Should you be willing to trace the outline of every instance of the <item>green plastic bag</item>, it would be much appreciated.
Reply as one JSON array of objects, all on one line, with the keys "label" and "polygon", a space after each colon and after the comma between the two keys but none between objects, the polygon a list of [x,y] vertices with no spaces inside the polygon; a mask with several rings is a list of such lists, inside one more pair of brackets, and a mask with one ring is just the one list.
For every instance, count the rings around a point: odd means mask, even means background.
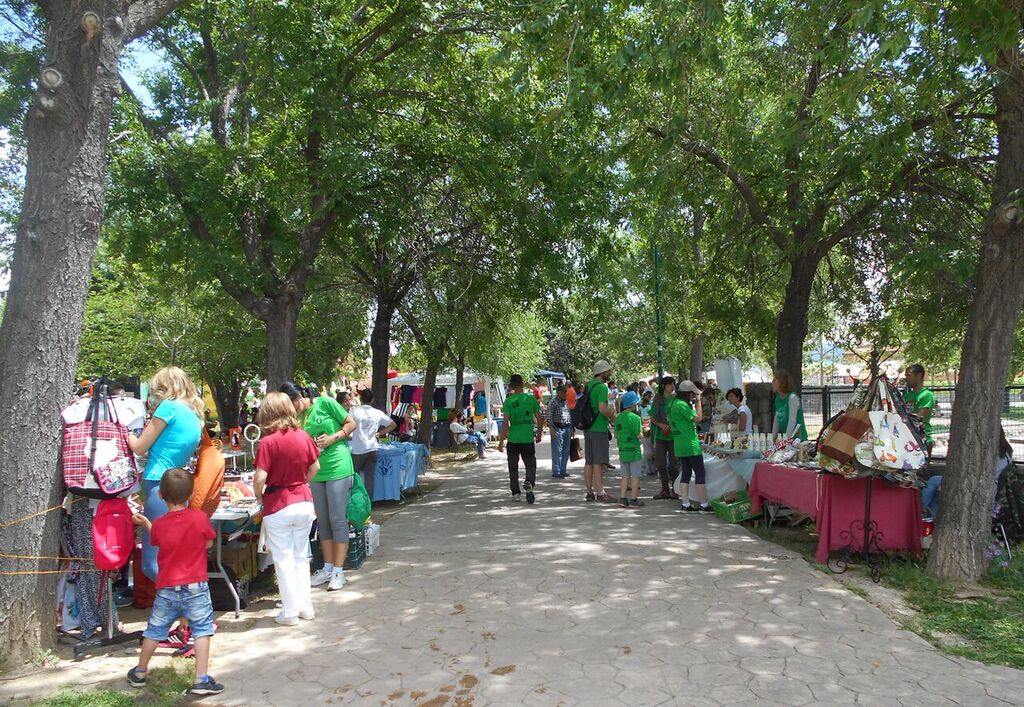
[{"label": "green plastic bag", "polygon": [[359,473],[353,474],[353,484],[348,506],[347,517],[348,521],[357,529],[362,529],[371,514],[372,507],[371,500],[368,494],[364,483]]}]

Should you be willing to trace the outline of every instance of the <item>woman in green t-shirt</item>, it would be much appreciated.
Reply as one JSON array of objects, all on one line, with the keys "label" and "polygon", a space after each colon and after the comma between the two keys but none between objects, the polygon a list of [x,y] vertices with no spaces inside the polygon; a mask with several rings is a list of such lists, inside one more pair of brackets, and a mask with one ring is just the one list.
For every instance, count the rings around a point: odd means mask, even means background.
[{"label": "woman in green t-shirt", "polygon": [[316,587],[328,582],[328,591],[340,590],[345,584],[343,569],[348,549],[348,525],[347,512],[353,484],[354,467],[348,441],[356,428],[356,422],[336,399],[317,395],[316,389],[304,389],[290,382],[282,385],[280,391],[291,397],[303,428],[320,448],[319,471],[310,483],[317,520],[318,534],[325,563],[311,578],[311,585]]},{"label": "woman in green t-shirt", "polygon": [[775,396],[775,414],[772,431],[773,435],[781,433],[787,438],[799,437],[803,441],[807,440],[806,426],[804,420],[804,415],[800,398],[794,391],[795,385],[793,378],[787,371],[779,369],[774,376],[772,385]]},{"label": "woman in green t-shirt", "polygon": [[[680,469],[680,488],[681,510],[707,513],[711,512],[706,490],[706,473],[701,445],[698,437],[697,426],[703,412],[700,391],[692,381],[682,380],[677,389],[677,401],[671,408],[668,416],[672,434],[674,454]],[[690,503],[689,486],[692,477],[699,503],[699,507]]]}]

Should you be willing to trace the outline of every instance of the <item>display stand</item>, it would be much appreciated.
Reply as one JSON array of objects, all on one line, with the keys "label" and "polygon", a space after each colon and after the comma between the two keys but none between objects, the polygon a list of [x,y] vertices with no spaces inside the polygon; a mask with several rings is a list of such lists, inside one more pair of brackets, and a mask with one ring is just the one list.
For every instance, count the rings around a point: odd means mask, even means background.
[{"label": "display stand", "polygon": [[81,658],[83,654],[88,653],[98,648],[106,648],[133,642],[141,642],[143,638],[143,631],[115,633],[115,628],[113,620],[114,607],[113,590],[113,583],[109,573],[105,573],[105,590],[107,606],[107,619],[106,636],[102,638],[84,639],[75,639],[79,641],[73,647],[76,660]]},{"label": "display stand", "polygon": [[881,572],[884,556],[881,546],[881,542],[884,536],[871,516],[871,507],[873,482],[876,475],[872,474],[866,478],[865,493],[865,509],[863,518],[851,521],[849,528],[840,533],[841,538],[848,541],[846,546],[839,551],[842,555],[835,558],[830,557],[827,564],[830,571],[836,574],[845,573],[849,567],[849,562],[844,558],[856,555],[855,542],[859,534],[862,541],[861,549],[864,565],[868,568],[873,582],[878,583],[881,578]]}]

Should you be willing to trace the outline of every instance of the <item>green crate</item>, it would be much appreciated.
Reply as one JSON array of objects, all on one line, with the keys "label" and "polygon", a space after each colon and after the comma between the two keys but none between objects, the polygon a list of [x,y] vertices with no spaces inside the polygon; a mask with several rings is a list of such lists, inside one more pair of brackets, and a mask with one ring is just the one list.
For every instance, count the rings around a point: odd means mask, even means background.
[{"label": "green crate", "polygon": [[736,496],[736,500],[730,503],[723,502],[724,496],[718,498],[711,501],[711,505],[715,513],[715,515],[729,523],[738,523],[756,517],[757,514],[751,512],[751,504],[747,490],[735,491]]},{"label": "green crate", "polygon": [[349,570],[358,570],[366,559],[366,549],[365,534],[363,530],[355,530],[350,524],[349,541],[348,550],[344,565],[344,569]]}]

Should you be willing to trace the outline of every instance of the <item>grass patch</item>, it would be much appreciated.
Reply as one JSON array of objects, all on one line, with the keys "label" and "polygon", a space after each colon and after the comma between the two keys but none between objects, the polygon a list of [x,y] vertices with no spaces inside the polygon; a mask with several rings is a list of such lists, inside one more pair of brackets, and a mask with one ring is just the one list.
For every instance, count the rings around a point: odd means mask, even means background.
[{"label": "grass patch", "polygon": [[777,525],[770,527],[763,524],[748,528],[752,533],[765,540],[771,542],[798,553],[811,564],[820,569],[827,569],[816,563],[815,556],[817,550],[818,538],[813,532],[813,525],[808,525],[796,527]]},{"label": "grass patch", "polygon": [[37,707],[131,707],[137,705],[150,705],[154,707],[171,707],[182,703],[182,693],[191,686],[194,673],[194,663],[187,659],[176,659],[171,666],[150,668],[146,687],[140,690],[123,691],[115,690],[102,690],[86,692],[71,690],[65,690],[52,697],[36,703]]}]

